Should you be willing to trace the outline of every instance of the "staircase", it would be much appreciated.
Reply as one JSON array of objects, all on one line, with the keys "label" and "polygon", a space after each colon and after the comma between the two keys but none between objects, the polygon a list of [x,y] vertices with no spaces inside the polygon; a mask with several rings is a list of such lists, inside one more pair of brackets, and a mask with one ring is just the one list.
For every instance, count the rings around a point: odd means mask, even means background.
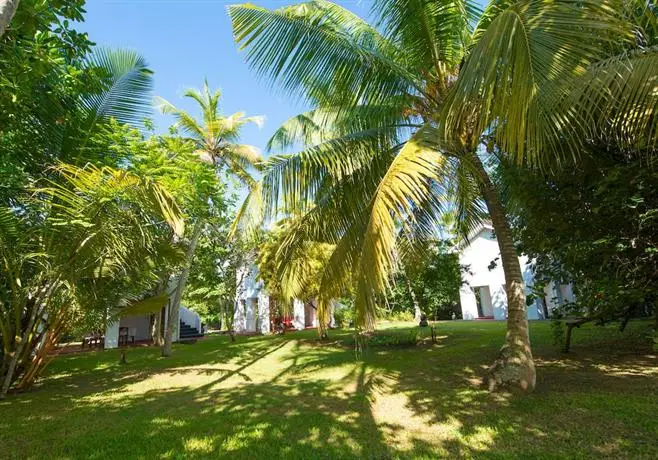
[{"label": "staircase", "polygon": [[182,341],[195,339],[203,336],[203,334],[194,327],[190,326],[181,320],[179,322],[179,340]]}]

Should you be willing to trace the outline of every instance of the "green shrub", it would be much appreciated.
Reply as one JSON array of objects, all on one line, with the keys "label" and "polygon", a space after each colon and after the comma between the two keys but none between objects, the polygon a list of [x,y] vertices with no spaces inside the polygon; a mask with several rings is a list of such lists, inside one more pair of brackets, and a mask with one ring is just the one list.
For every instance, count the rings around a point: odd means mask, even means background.
[{"label": "green shrub", "polygon": [[347,306],[343,306],[335,309],[334,314],[334,318],[336,327],[347,328],[352,327],[354,322],[354,311],[353,307]]},{"label": "green shrub", "polygon": [[370,347],[400,347],[413,346],[417,345],[419,339],[420,329],[418,328],[413,328],[406,332],[378,334],[373,335],[367,338],[366,345]]},{"label": "green shrub", "polygon": [[551,330],[552,334],[553,344],[558,350],[563,350],[565,342],[565,329],[564,322],[560,316],[556,316],[551,321]]},{"label": "green shrub", "polygon": [[386,315],[385,319],[389,320],[390,321],[404,321],[408,322],[414,320],[414,316],[412,312],[408,311],[395,311]]}]

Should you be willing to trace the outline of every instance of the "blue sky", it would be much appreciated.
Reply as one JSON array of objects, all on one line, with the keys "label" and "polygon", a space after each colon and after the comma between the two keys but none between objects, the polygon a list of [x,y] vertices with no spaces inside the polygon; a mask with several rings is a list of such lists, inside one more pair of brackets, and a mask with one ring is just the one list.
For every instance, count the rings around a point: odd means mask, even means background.
[{"label": "blue sky", "polygon": [[[206,76],[212,88],[220,87],[223,94],[223,112],[228,113],[244,111],[249,115],[264,115],[266,119],[263,128],[252,127],[244,128],[243,142],[263,148],[271,135],[286,119],[304,110],[304,106],[275,93],[268,82],[258,79],[249,69],[234,43],[226,6],[236,2],[217,0],[88,0],[86,20],[81,28],[89,33],[91,40],[102,46],[131,48],[136,50],[145,57],[154,73],[154,93],[183,108],[194,110],[194,105],[181,99],[182,92],[189,87],[200,88]],[[341,2],[360,15],[367,15],[370,2]],[[164,132],[172,121],[169,117],[153,114],[159,131]],[[253,2],[266,7],[279,7],[293,2],[275,1]]]},{"label": "blue sky", "polygon": [[[146,58],[154,74],[154,93],[185,109],[194,110],[194,105],[181,99],[182,92],[189,87],[200,88],[206,76],[211,87],[221,89],[223,93],[223,112],[228,113],[244,111],[249,115],[264,115],[266,119],[263,128],[249,127],[244,130],[243,142],[263,148],[271,135],[286,119],[303,111],[304,107],[275,92],[268,83],[257,78],[249,69],[234,43],[226,6],[241,1],[213,0],[88,0],[86,20],[80,29],[89,32],[90,38],[100,46],[133,48]],[[372,0],[351,0],[338,2],[363,17],[367,17]],[[172,121],[163,115],[153,114],[159,132],[164,132]],[[284,0],[272,1],[252,1],[257,5],[274,8],[295,2]]]}]

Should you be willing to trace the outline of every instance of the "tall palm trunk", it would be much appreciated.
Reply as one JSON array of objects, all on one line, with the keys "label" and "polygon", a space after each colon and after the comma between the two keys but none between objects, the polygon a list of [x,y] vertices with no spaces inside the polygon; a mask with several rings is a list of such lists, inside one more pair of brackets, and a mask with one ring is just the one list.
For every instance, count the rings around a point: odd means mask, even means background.
[{"label": "tall palm trunk", "polygon": [[473,165],[479,184],[480,190],[486,202],[499,247],[506,283],[506,291],[508,303],[508,310],[507,329],[505,341],[498,358],[489,370],[489,389],[493,390],[502,386],[513,386],[530,391],[535,388],[536,378],[536,373],[530,344],[523,276],[512,234],[503,204],[497,191],[477,154],[473,153],[468,156]]},{"label": "tall palm trunk", "polygon": [[193,231],[192,237],[189,245],[187,249],[184,265],[178,280],[178,284],[173,299],[169,308],[168,322],[166,331],[164,344],[162,352],[162,356],[167,357],[171,356],[173,339],[178,327],[180,307],[182,297],[189,274],[196,247],[200,238],[203,228],[203,221],[199,218],[196,222]]},{"label": "tall palm trunk", "polygon": [[419,302],[415,293],[413,286],[409,277],[404,273],[405,279],[414,308],[414,320],[417,324],[421,321],[422,313]]},{"label": "tall palm trunk", "polygon": [[6,29],[9,25],[14,16],[19,4],[19,0],[0,0],[0,37],[2,37]]}]

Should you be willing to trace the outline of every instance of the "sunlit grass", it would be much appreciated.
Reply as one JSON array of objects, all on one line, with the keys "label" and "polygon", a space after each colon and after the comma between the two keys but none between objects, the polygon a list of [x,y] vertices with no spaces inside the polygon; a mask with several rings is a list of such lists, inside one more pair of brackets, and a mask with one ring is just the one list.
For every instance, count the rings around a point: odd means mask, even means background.
[{"label": "sunlit grass", "polygon": [[[54,359],[45,378],[30,393],[14,394],[0,404],[0,458],[255,458],[279,458],[502,457],[658,457],[655,440],[658,429],[658,362],[643,334],[646,323],[632,322],[622,335],[613,325],[606,328],[585,327],[575,332],[572,354],[565,356],[553,350],[549,323],[532,322],[531,329],[539,375],[537,392],[526,396],[503,393],[489,394],[480,385],[487,364],[493,359],[505,333],[503,322],[447,322],[437,324],[438,344],[423,340],[416,346],[371,346],[355,356],[351,331],[332,331],[329,342],[319,342],[314,330],[269,337],[240,337],[234,344],[225,336],[212,336],[194,345],[177,345],[173,358],[163,359],[156,348],[129,349],[127,365],[120,365],[117,351],[95,352]],[[408,338],[412,324],[385,323],[379,333]],[[428,330],[419,335],[428,338]]]}]

